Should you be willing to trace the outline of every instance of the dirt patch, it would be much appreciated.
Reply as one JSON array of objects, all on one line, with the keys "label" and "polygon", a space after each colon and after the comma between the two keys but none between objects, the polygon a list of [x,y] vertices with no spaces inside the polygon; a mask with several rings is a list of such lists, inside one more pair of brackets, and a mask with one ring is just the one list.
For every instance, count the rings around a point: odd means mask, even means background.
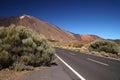
[{"label": "dirt patch", "polygon": [[[32,72],[30,71],[21,71],[19,72],[7,69],[4,69],[0,71],[0,80],[18,80],[25,74],[29,72]],[[36,67],[33,71],[41,70],[45,69],[45,67]]]},{"label": "dirt patch", "polygon": [[7,69],[3,69],[5,70],[0,71],[0,80],[17,80],[23,75],[29,71],[26,71],[18,72],[11,70]]}]

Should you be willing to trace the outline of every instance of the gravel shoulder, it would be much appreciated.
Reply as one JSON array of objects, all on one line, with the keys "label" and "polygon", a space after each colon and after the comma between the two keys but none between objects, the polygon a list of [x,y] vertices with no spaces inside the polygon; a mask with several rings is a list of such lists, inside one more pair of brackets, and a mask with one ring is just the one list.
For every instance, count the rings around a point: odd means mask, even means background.
[{"label": "gravel shoulder", "polygon": [[65,72],[61,63],[58,59],[56,59],[54,64],[53,65],[42,70],[32,71],[34,72],[27,73],[21,78],[18,80],[71,80],[70,76]]}]

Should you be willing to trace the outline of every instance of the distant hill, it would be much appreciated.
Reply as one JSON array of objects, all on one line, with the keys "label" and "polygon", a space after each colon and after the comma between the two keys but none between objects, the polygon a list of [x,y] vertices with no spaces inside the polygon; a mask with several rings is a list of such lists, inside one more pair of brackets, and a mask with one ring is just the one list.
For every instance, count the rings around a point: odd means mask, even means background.
[{"label": "distant hill", "polygon": [[110,39],[109,40],[114,42],[118,44],[119,46],[120,44],[120,39],[114,39],[116,40]]},{"label": "distant hill", "polygon": [[21,25],[32,29],[38,32],[39,33],[44,35],[49,41],[56,42],[73,42],[75,41],[80,42],[78,41],[83,42],[89,42],[99,39],[103,39],[98,36],[94,35],[88,35],[90,34],[84,35],[76,34],[69,32],[54,25],[39,19],[32,16],[26,15],[21,15],[23,16],[18,16],[4,17],[0,17],[0,26],[4,26],[6,27],[12,24],[19,25]]}]

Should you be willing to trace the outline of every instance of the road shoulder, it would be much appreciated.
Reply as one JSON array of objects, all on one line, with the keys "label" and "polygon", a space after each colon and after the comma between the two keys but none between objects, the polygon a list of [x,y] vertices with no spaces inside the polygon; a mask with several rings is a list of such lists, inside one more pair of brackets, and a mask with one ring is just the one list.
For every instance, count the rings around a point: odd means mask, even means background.
[{"label": "road shoulder", "polygon": [[31,72],[26,74],[20,79],[18,80],[71,80],[70,76],[65,72],[59,60],[57,58],[55,61],[55,64],[50,67],[48,67],[45,69]]}]

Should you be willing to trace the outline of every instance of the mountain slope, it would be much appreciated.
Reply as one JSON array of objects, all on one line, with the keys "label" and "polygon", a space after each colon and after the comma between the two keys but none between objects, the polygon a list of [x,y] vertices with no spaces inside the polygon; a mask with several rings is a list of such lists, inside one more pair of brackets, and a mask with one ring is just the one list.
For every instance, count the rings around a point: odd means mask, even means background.
[{"label": "mountain slope", "polygon": [[38,32],[39,33],[44,35],[49,41],[54,41],[65,42],[76,41],[74,40],[81,41],[92,41],[97,39],[101,39],[101,38],[95,35],[81,35],[72,33],[64,30],[56,26],[44,21],[39,19],[32,16],[26,15],[21,15],[23,16],[18,16],[4,17],[0,17],[0,26],[4,26],[6,27],[12,24],[19,25],[21,25],[32,29]]},{"label": "mountain slope", "polygon": [[120,39],[114,39],[116,40],[111,39],[107,39],[114,42],[118,44],[119,46],[120,44]]}]

